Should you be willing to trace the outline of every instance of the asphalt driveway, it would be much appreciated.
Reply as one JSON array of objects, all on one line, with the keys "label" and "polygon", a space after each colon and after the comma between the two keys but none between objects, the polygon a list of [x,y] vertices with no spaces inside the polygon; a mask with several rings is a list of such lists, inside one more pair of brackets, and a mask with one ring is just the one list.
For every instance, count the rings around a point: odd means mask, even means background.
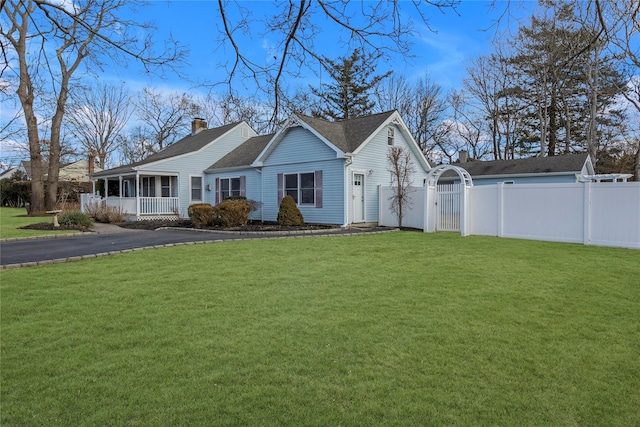
[{"label": "asphalt driveway", "polygon": [[227,232],[206,232],[194,230],[177,229],[143,230],[118,230],[114,228],[108,228],[96,233],[77,234],[67,237],[5,241],[0,242],[0,268],[5,269],[72,261],[90,258],[135,250],[220,241],[265,238],[295,237],[325,235],[349,235],[385,231],[389,231],[382,228],[321,230],[321,232],[305,233],[281,233],[275,232],[249,233]]}]

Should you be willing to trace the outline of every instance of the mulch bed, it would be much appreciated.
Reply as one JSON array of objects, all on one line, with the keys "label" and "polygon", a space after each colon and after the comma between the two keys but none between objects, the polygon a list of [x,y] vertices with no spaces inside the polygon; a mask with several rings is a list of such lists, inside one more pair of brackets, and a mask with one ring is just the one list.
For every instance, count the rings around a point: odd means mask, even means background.
[{"label": "mulch bed", "polygon": [[[281,226],[273,222],[250,222],[245,225],[240,227],[211,227],[205,228],[210,230],[233,231],[283,231],[306,230],[331,229],[337,227],[335,226],[320,224],[305,224],[301,226]],[[164,227],[195,228],[191,222],[187,220],[172,221],[166,220],[145,220],[143,221],[130,221],[117,224],[119,226],[124,228],[133,229],[153,230]]]},{"label": "mulch bed", "polygon": [[20,227],[20,229],[53,231],[54,230],[74,230],[78,231],[87,232],[91,230],[84,227],[78,226],[62,225],[62,224],[58,227],[54,227],[52,222],[45,222],[41,223],[30,224]]}]

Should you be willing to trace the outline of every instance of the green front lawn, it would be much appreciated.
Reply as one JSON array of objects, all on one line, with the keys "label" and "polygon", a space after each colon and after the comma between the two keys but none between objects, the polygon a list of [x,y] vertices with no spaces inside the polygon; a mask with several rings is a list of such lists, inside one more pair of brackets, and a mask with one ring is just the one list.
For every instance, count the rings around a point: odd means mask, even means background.
[{"label": "green front lawn", "polygon": [[259,426],[576,425],[638,426],[640,420],[640,251],[447,234],[397,232],[357,237],[323,237],[231,242],[136,252],[80,262],[0,272],[1,310],[1,426],[38,425]]},{"label": "green front lawn", "polygon": [[38,230],[26,230],[18,228],[26,225],[47,222],[52,222],[52,218],[50,215],[39,217],[27,217],[27,210],[24,208],[12,208],[0,207],[0,238],[4,239],[7,238],[26,237],[39,236],[51,234],[72,233],[78,232],[74,230],[52,230],[48,231]]}]

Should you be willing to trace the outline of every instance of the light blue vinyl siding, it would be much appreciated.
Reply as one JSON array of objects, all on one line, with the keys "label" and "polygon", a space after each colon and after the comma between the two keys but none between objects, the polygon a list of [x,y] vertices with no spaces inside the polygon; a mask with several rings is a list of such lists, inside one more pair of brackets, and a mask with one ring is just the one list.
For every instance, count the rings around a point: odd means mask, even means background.
[{"label": "light blue vinyl siding", "polygon": [[286,164],[303,163],[315,161],[330,160],[336,159],[336,152],[326,144],[309,131],[301,127],[295,127],[289,129],[286,134],[269,155],[265,161],[263,166],[272,166]]},{"label": "light blue vinyl siding", "polygon": [[[215,186],[216,178],[237,178],[241,176],[245,176],[245,188],[246,192],[245,196],[253,201],[260,202],[262,197],[262,182],[260,172],[253,168],[251,168],[230,172],[207,174],[205,176],[205,186],[210,185],[211,191],[205,191],[205,202],[215,206],[215,199],[217,190]],[[262,220],[262,213],[260,209],[250,214],[250,220]]]},{"label": "light blue vinyl siding", "polygon": [[[208,183],[205,177],[204,170],[219,160],[224,156],[237,147],[247,139],[243,134],[243,128],[249,129],[249,132],[245,131],[245,135],[253,136],[254,132],[245,124],[241,124],[231,130],[213,143],[208,145],[199,151],[140,166],[139,169],[141,174],[171,174],[178,175],[178,193],[180,208],[180,217],[188,217],[187,210],[190,203],[190,176],[203,176],[203,186]],[[207,201],[208,195],[205,189],[203,196]]]},{"label": "light blue vinyl siding", "polygon": [[301,127],[289,128],[286,134],[266,159],[262,170],[263,176],[263,212],[265,221],[275,221],[279,210],[278,199],[278,186],[277,177],[279,173],[288,174],[314,172],[321,169],[323,173],[323,207],[301,206],[299,208],[306,223],[344,224],[344,159],[337,159],[335,151],[309,131]]},{"label": "light blue vinyl siding", "polygon": [[322,208],[318,208],[311,206],[298,206],[306,223],[339,224],[344,224],[344,186],[343,182],[344,172],[344,159],[334,159],[329,161],[303,162],[287,165],[281,165],[262,168],[264,189],[263,198],[264,221],[275,221],[279,210],[278,199],[278,186],[277,177],[279,173],[285,174],[314,172],[318,170],[322,170],[323,189]]},{"label": "light blue vinyl siding", "polygon": [[[389,146],[387,142],[387,126],[376,135],[354,156],[352,164],[348,168],[348,195],[347,199],[351,204],[353,173],[363,173],[365,177],[365,222],[378,222],[378,212],[379,206],[378,185],[389,186],[391,183],[391,174],[387,157]],[[413,154],[414,173],[412,186],[421,186],[428,173]],[[400,129],[395,125],[391,125],[394,129],[395,145],[410,150],[408,143]],[[353,206],[348,206],[349,223],[353,217]]]}]

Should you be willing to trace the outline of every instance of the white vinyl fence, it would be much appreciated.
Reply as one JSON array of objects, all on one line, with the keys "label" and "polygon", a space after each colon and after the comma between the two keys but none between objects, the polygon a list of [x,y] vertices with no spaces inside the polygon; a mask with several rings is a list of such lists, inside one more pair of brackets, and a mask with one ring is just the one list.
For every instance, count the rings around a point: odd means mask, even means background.
[{"label": "white vinyl fence", "polygon": [[581,243],[595,245],[640,248],[640,183],[596,183],[588,182],[565,184],[500,184],[484,186],[476,186],[469,189],[467,234],[485,235],[538,240]]},{"label": "white vinyl fence", "polygon": [[[424,228],[424,199],[425,195],[423,187],[410,187],[408,194],[410,201],[405,212],[403,212],[403,227],[420,229]],[[391,227],[398,227],[398,221],[397,214],[391,211],[391,199],[395,190],[391,187],[379,186],[379,225]]]},{"label": "white vinyl fence", "polygon": [[[484,235],[537,240],[567,242],[640,249],[640,182],[618,183],[598,183],[588,182],[565,184],[498,184],[467,187],[463,197],[460,222],[463,235]],[[421,198],[422,204],[416,200],[406,214],[402,224],[409,227],[422,228],[426,231],[437,231],[436,221],[444,206],[438,204],[437,192],[432,188],[424,187],[412,194],[425,193],[431,196]],[[391,188],[380,187],[380,225],[397,226],[397,220],[389,211]]]}]

